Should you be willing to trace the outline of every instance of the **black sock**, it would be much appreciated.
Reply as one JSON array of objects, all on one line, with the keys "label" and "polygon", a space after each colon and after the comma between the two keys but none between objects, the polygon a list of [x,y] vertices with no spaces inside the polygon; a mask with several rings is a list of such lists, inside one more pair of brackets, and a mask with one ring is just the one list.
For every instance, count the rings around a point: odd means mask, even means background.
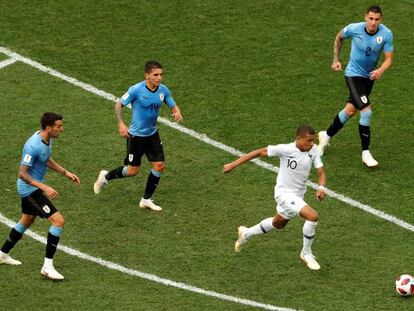
[{"label": "black sock", "polygon": [[122,172],[125,166],[121,166],[121,167],[116,168],[107,173],[105,177],[108,181],[112,179],[122,178],[126,176],[123,176]]},{"label": "black sock", "polygon": [[10,233],[9,236],[2,247],[1,250],[3,253],[9,253],[10,251],[21,238],[24,235],[13,228]]},{"label": "black sock", "polygon": [[370,126],[366,126],[359,124],[359,131],[361,142],[362,150],[369,150],[370,140]]},{"label": "black sock", "polygon": [[53,257],[56,251],[58,243],[59,243],[60,237],[54,235],[49,232],[48,235],[47,239],[46,252],[46,258],[53,259]]},{"label": "black sock", "polygon": [[332,137],[339,132],[342,128],[344,124],[340,121],[339,117],[339,113],[334,119],[334,120],[330,127],[328,128],[327,133],[329,137]]},{"label": "black sock", "polygon": [[146,186],[145,191],[143,197],[145,199],[147,199],[151,198],[156,189],[156,188],[159,183],[160,177],[154,175],[151,171],[148,177]]}]

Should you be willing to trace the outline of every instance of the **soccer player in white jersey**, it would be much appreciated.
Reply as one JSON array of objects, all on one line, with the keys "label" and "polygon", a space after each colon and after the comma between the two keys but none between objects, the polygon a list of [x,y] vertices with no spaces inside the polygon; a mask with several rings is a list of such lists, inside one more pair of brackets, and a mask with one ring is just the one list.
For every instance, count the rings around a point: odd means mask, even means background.
[{"label": "soccer player in white jersey", "polygon": [[252,151],[244,155],[232,162],[224,165],[223,172],[228,173],[240,165],[257,157],[280,157],[280,169],[275,187],[274,196],[277,203],[276,211],[276,215],[265,219],[254,226],[248,228],[243,226],[238,227],[238,238],[235,244],[235,251],[239,252],[243,244],[247,242],[252,236],[267,233],[273,229],[283,229],[292,217],[300,216],[305,219],[303,230],[303,246],[300,257],[307,265],[311,270],[319,270],[320,266],[313,255],[311,247],[314,239],[316,226],[318,221],[318,213],[304,201],[304,195],[306,191],[307,184],[312,164],[318,175],[318,182],[319,186],[316,192],[316,197],[319,201],[323,199],[325,195],[325,190],[326,178],[319,152],[317,148],[314,144],[315,138],[315,132],[313,128],[307,125],[297,127],[296,138],[294,142],[287,144],[270,145],[266,147]]},{"label": "soccer player in white jersey", "polygon": [[[326,131],[322,131],[318,133],[319,143],[318,148],[321,155],[324,153],[324,149],[329,143],[330,139],[340,131],[347,121],[359,111],[360,115],[359,126],[362,154],[362,162],[369,167],[376,167],[379,163],[373,157],[369,150],[371,134],[370,128],[372,113],[371,103],[369,98],[375,81],[381,78],[385,71],[391,67],[393,59],[393,36],[391,30],[382,24],[382,9],[378,6],[370,6],[366,13],[364,22],[350,24],[345,27],[336,35],[334,43],[332,69],[337,72],[342,71],[342,66],[339,60],[339,56],[342,44],[345,39],[352,38],[351,52],[349,62],[345,70],[345,81],[349,91],[349,95],[344,108],[337,114],[329,127]],[[382,52],[384,52],[384,61],[377,69],[377,65]]]}]

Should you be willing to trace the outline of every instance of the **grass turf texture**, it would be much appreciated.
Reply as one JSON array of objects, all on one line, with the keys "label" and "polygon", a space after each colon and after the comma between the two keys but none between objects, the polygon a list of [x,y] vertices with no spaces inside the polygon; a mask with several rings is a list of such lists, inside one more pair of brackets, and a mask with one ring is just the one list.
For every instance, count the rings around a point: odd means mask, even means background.
[{"label": "grass turf texture", "polygon": [[[393,310],[413,307],[413,299],[400,299],[393,291],[393,277],[401,272],[412,273],[413,233],[330,198],[320,204],[313,199],[313,191],[309,190],[306,200],[319,211],[321,217],[313,250],[323,267],[319,273],[311,273],[299,260],[302,221],[296,219],[283,231],[252,239],[239,255],[232,252],[238,224],[251,225],[273,214],[274,174],[252,165],[241,167],[229,175],[221,175],[221,165],[235,158],[165,126],[159,126],[166,150],[167,168],[154,199],[165,209],[161,215],[137,209],[137,200],[142,193],[149,170],[145,160],[141,176],[112,183],[97,197],[91,188],[99,169],[118,167],[124,156],[124,142],[118,135],[111,103],[23,64],[15,64],[0,70],[0,81],[2,130],[1,213],[17,221],[21,204],[15,192],[15,181],[22,144],[37,127],[41,113],[46,110],[59,111],[65,115],[65,133],[54,143],[53,158],[80,176],[82,183],[79,188],[53,173],[48,173],[48,182],[62,194],[56,204],[68,220],[61,243],[131,268],[216,291],[279,306],[308,310]],[[329,71],[333,38],[337,31],[348,23],[360,21],[369,2],[315,2],[306,5],[274,1],[229,3],[216,1],[192,2],[163,2],[155,4],[124,1],[114,5],[93,2],[5,2],[0,3],[0,44],[76,78],[119,96],[134,82],[141,80],[143,63],[152,58],[159,59],[166,69],[165,81],[183,110],[186,126],[245,152],[265,145],[292,141],[297,124],[308,121],[319,130],[327,127],[347,96],[342,76]],[[412,90],[409,65],[413,60],[411,3],[386,1],[382,3],[385,24],[393,30],[396,49],[395,65],[374,88],[372,99],[374,106],[372,151],[382,166],[376,170],[367,170],[361,163],[356,119],[350,121],[328,149],[324,159],[330,188],[412,223],[412,153]],[[58,252],[55,265],[68,279],[62,284],[43,281],[39,274],[44,246],[25,237],[11,254],[25,264],[20,267],[0,267],[1,280],[10,280],[0,293],[0,306],[14,306],[15,311],[28,307],[20,297],[31,295],[31,308],[94,309],[189,310],[246,310],[251,308],[163,286],[115,272]],[[38,221],[32,229],[44,234],[50,224]],[[345,65],[350,43],[346,42],[341,55]],[[44,299],[45,291],[55,302],[52,308]],[[0,233],[5,239],[10,229],[0,225]]]}]

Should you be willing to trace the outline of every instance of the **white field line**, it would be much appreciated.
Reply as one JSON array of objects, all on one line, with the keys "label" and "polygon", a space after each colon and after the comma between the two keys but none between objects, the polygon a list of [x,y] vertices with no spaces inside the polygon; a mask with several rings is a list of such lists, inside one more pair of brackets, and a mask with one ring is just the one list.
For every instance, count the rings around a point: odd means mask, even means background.
[{"label": "white field line", "polygon": [[11,58],[8,59],[0,62],[0,69],[1,69],[16,62],[18,60]]},{"label": "white field line", "polygon": [[[184,290],[211,297],[239,304],[250,306],[267,310],[284,311],[296,311],[293,309],[275,306],[237,297],[219,293],[214,291],[207,290],[179,282],[174,281],[151,274],[134,270],[112,262],[86,254],[72,248],[59,244],[58,249],[70,255],[98,264],[107,268],[154,282]],[[47,244],[47,239],[29,229],[24,233],[27,235],[43,244]],[[15,222],[12,221],[5,217],[0,212],[0,221],[11,228],[15,227]]]},{"label": "white field line", "polygon": [[[25,57],[6,48],[0,46],[0,52],[5,54],[14,59],[27,64],[39,70],[61,79],[99,96],[111,101],[116,101],[117,97],[107,92],[100,90],[89,84],[81,82],[74,78],[65,75],[51,68],[45,66],[37,62]],[[414,232],[414,225],[408,223],[394,216],[381,211],[377,210],[370,206],[359,202],[327,188],[327,195],[332,197],[349,205],[360,209],[366,212],[395,224],[410,231]],[[158,121],[163,124],[179,131],[215,147],[233,155],[238,156],[244,155],[243,152],[210,138],[207,135],[198,133],[181,125],[161,117],[159,117]],[[279,168],[258,159],[251,160],[260,167],[278,173]],[[308,186],[316,190],[318,185],[309,181],[308,181]]]}]

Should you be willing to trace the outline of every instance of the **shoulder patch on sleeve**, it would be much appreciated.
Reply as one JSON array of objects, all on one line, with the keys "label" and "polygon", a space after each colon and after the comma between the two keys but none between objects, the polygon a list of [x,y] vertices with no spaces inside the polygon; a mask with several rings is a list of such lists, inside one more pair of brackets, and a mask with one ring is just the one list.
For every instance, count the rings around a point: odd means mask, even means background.
[{"label": "shoulder patch on sleeve", "polygon": [[23,158],[23,162],[27,163],[31,163],[32,156],[29,154],[25,154]]}]

